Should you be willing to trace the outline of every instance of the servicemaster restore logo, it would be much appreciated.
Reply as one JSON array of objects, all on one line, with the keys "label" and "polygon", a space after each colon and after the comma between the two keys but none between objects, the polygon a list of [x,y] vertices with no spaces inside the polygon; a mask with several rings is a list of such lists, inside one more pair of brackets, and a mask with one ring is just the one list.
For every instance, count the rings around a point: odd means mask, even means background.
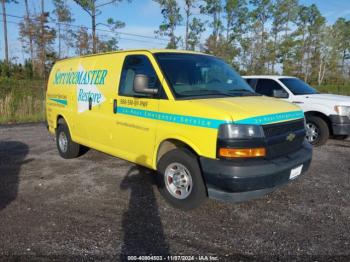
[{"label": "servicemaster restore logo", "polygon": [[[54,82],[55,85],[72,85],[76,84],[81,85],[104,85],[106,76],[107,76],[108,72],[107,70],[87,70],[89,71],[82,70],[78,70],[80,71],[58,72],[55,73]],[[79,68],[82,68],[81,64]]]},{"label": "servicemaster restore logo", "polygon": [[[79,65],[79,71],[82,75],[86,74],[86,81],[82,81],[80,84],[78,81],[76,90],[77,90],[78,109],[78,113],[86,112],[89,108],[89,101],[91,98],[92,106],[93,107],[94,107],[101,104],[106,100],[102,93],[100,91],[97,85],[101,85],[104,84],[105,77],[107,76],[107,70],[101,70],[85,71],[82,65]],[[89,72],[93,72],[95,71],[102,71],[102,74],[103,78],[98,81],[93,78],[93,73],[90,79],[89,76]],[[96,84],[94,83],[97,82]]]},{"label": "servicemaster restore logo", "polygon": [[92,107],[102,104],[105,100],[105,98],[98,88],[104,85],[106,77],[107,77],[108,71],[104,69],[100,70],[85,70],[83,66],[80,63],[78,71],[74,71],[62,72],[59,71],[55,73],[53,84],[58,85],[76,85],[77,109],[79,113],[86,112],[89,108],[89,99],[92,103]]}]

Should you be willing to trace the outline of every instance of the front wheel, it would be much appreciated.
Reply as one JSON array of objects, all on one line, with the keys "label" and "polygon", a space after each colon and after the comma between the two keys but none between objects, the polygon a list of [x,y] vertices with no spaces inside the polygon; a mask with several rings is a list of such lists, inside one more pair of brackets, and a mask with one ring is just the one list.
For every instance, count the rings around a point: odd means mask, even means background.
[{"label": "front wheel", "polygon": [[326,122],[322,118],[315,116],[310,116],[306,118],[306,137],[309,143],[313,145],[314,146],[320,146],[326,143],[330,135],[328,126]]},{"label": "front wheel", "polygon": [[207,197],[206,190],[199,165],[196,156],[187,149],[174,149],[162,156],[158,163],[157,174],[158,186],[161,193],[166,200],[174,207],[184,210],[189,210],[198,207]]}]

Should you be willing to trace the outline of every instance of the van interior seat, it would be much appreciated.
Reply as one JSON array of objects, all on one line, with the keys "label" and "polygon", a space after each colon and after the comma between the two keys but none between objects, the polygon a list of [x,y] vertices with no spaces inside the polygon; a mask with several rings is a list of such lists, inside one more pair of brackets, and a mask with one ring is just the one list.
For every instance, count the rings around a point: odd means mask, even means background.
[{"label": "van interior seat", "polygon": [[132,69],[128,69],[126,75],[125,80],[124,93],[132,95],[134,95],[136,94],[133,89],[133,85],[135,76],[136,75],[134,70]]}]

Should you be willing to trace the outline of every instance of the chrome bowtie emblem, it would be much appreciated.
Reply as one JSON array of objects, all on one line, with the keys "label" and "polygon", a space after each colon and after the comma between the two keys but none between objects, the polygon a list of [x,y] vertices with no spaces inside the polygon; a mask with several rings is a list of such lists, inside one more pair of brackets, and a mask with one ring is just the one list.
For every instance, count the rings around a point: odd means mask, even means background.
[{"label": "chrome bowtie emblem", "polygon": [[288,136],[286,138],[286,140],[290,141],[290,142],[294,140],[296,136],[294,133],[292,133],[288,134]]}]

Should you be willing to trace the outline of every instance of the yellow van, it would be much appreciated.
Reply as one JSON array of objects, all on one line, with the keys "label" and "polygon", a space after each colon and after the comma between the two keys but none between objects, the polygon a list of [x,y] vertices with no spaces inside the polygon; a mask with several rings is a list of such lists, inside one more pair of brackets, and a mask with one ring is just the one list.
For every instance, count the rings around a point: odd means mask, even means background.
[{"label": "yellow van", "polygon": [[57,62],[54,66],[49,77],[46,101],[48,129],[56,138],[59,154],[64,158],[73,158],[79,156],[85,148],[92,148],[149,168],[156,171],[160,192],[175,207],[186,210],[196,207],[207,197],[229,201],[243,201],[261,196],[292,180],[308,169],[312,156],[311,146],[305,141],[304,113],[295,105],[257,94],[232,68],[219,58],[201,53],[170,50],[134,50],[108,53],[67,59]]}]

